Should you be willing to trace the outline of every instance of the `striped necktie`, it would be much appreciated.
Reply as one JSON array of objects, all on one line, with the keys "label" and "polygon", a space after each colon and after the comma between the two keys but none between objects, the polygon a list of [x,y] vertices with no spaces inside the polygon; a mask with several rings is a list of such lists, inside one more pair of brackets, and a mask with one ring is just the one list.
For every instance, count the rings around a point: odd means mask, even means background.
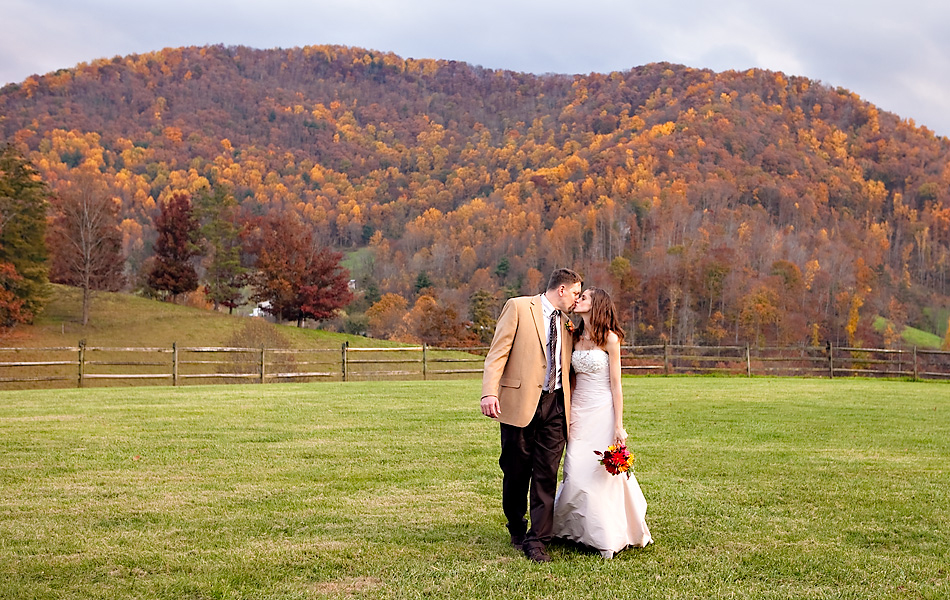
[{"label": "striped necktie", "polygon": [[551,316],[549,326],[549,333],[547,347],[549,367],[545,381],[545,389],[552,392],[556,389],[556,352],[558,329],[557,327],[559,319],[559,311],[555,310]]}]

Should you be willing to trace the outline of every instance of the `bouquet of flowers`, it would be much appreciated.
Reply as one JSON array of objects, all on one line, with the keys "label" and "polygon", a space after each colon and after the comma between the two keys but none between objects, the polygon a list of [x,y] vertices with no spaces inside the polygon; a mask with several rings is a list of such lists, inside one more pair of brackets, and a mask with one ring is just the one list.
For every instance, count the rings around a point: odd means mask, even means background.
[{"label": "bouquet of flowers", "polygon": [[616,475],[626,473],[628,478],[632,475],[635,458],[623,443],[619,445],[610,445],[606,451],[594,451],[595,454],[602,457],[599,461],[611,475]]}]

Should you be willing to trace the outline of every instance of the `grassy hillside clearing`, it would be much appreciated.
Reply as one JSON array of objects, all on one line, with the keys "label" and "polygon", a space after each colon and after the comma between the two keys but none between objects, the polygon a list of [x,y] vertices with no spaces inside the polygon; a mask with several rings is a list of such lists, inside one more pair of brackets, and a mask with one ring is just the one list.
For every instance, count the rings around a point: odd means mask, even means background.
[{"label": "grassy hillside clearing", "polygon": [[[80,339],[85,339],[88,345],[113,346],[153,346],[170,347],[173,342],[186,346],[223,346],[244,327],[250,317],[236,315],[158,301],[128,294],[103,292],[97,293],[92,305],[90,323],[84,328],[80,323],[81,298],[79,289],[60,285],[52,285],[52,295],[50,303],[34,325],[17,328],[0,338],[0,346],[51,347],[77,344]],[[344,341],[358,347],[397,346],[391,342],[286,325],[274,325],[275,330],[288,339],[292,347],[317,347],[338,348]]]}]

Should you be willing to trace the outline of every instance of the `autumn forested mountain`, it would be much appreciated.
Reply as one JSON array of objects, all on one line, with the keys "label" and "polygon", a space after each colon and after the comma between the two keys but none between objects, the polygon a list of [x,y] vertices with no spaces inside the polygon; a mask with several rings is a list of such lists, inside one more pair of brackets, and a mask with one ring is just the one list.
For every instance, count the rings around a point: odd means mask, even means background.
[{"label": "autumn forested mountain", "polygon": [[[234,195],[244,220],[289,210],[303,219],[319,244],[352,254],[359,293],[348,309],[351,327],[363,322],[378,336],[461,342],[488,327],[506,295],[539,292],[551,268],[570,265],[615,295],[635,343],[816,343],[895,344],[902,325],[915,325],[943,336],[950,302],[950,141],[875,107],[849,92],[808,79],[759,70],[718,73],[669,64],[652,64],[606,75],[536,75],[490,70],[450,61],[415,60],[353,48],[324,46],[279,51],[219,46],[175,49],[83,64],[0,90],[0,133],[23,151],[54,191],[80,168],[93,166],[120,203],[129,285],[153,252],[157,207],[176,192],[223,189]],[[893,324],[881,337],[870,325],[878,314]],[[417,323],[444,320],[436,332]],[[395,318],[402,314],[430,315],[416,321]]]}]

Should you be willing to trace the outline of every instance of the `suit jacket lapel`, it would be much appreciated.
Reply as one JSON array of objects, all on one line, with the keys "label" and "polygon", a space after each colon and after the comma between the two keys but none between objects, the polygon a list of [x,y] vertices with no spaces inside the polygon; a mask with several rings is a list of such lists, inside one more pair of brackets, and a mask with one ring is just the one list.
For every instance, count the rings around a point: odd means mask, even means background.
[{"label": "suit jacket lapel", "polygon": [[531,306],[531,310],[535,323],[541,346],[544,349],[546,342],[546,338],[545,325],[543,315],[543,308],[539,296],[532,297]]}]

